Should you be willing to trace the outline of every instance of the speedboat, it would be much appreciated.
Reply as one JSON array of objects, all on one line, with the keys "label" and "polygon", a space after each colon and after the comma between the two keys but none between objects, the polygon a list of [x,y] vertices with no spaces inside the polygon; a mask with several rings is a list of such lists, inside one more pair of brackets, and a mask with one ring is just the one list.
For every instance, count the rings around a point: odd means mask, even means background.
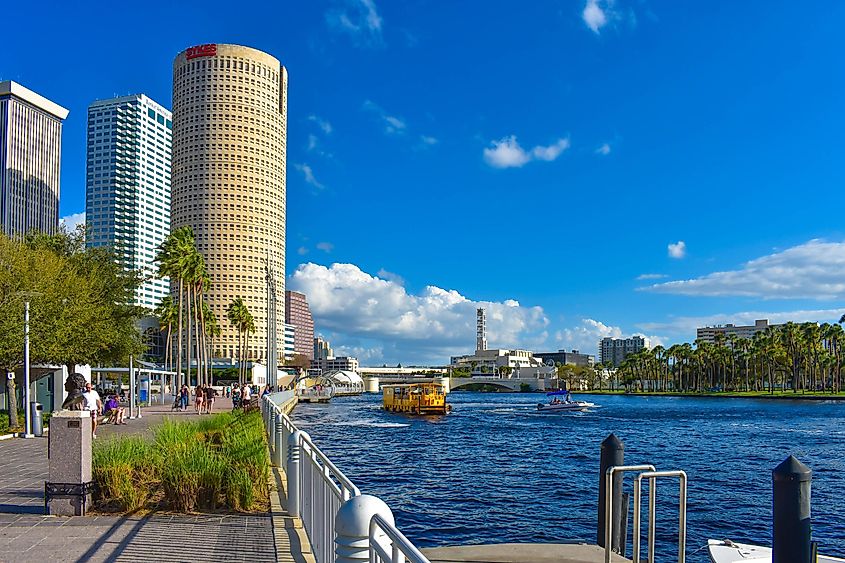
[{"label": "speedboat", "polygon": [[537,408],[538,412],[554,412],[577,411],[584,411],[591,407],[598,406],[593,403],[584,401],[572,401],[570,392],[566,390],[547,392],[546,396],[550,398],[548,403],[538,403]]},{"label": "speedboat", "polygon": [[[772,549],[768,547],[739,543],[728,540],[711,540],[708,540],[708,552],[712,563],[771,563],[772,559]],[[818,563],[845,563],[845,559],[822,555],[818,555],[817,559]]]}]

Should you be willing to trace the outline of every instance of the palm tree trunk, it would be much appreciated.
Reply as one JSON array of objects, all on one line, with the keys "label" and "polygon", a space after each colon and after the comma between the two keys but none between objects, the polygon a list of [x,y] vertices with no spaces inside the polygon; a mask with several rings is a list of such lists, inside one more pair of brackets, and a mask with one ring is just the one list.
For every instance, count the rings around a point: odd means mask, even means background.
[{"label": "palm tree trunk", "polygon": [[183,281],[180,276],[179,283],[179,311],[178,315],[177,346],[177,388],[181,390],[183,384],[182,373],[183,345]]},{"label": "palm tree trunk", "polygon": [[203,370],[203,380],[206,384],[210,383],[207,378],[207,368],[206,345],[206,333],[204,319],[204,314],[202,306],[202,283],[200,283],[197,288],[197,310],[199,313],[199,328],[197,333],[201,351],[200,356],[202,358]]},{"label": "palm tree trunk", "polygon": [[191,290],[194,309],[194,335],[195,333],[194,341],[195,348],[194,350],[197,366],[197,385],[206,383],[202,380],[201,359],[201,333],[199,329],[199,317],[200,309],[197,300],[197,289],[195,284]]},{"label": "palm tree trunk", "polygon": [[192,344],[192,300],[191,296],[192,290],[191,285],[186,286],[187,300],[187,380],[190,387],[191,383],[192,352],[191,350]]},{"label": "palm tree trunk", "polygon": [[245,383],[248,383],[248,377],[249,373],[248,373],[246,364],[249,357],[251,357],[249,347],[249,329],[245,333],[245,354],[244,369],[244,373]]},{"label": "palm tree trunk", "polygon": [[167,336],[165,338],[165,349],[164,362],[163,362],[165,370],[168,370],[168,364],[170,356],[170,351],[169,347],[170,343],[170,331],[168,326]]},{"label": "palm tree trunk", "polygon": [[239,383],[239,385],[243,385],[244,381],[244,360],[243,362],[244,354],[244,334],[242,330],[238,329],[238,338],[239,336],[238,345]]}]

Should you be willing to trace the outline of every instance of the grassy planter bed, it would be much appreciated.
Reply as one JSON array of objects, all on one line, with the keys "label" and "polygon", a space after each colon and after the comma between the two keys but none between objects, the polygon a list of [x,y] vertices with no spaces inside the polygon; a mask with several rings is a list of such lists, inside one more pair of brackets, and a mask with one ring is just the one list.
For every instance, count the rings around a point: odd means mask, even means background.
[{"label": "grassy planter bed", "polygon": [[164,509],[179,512],[193,512],[199,510],[249,511],[266,510],[269,505],[269,460],[260,412],[242,413],[223,413],[189,422],[175,422],[168,420],[153,428],[153,437],[124,437],[95,443],[93,453],[93,477],[99,489],[96,499],[99,510],[123,512]]}]

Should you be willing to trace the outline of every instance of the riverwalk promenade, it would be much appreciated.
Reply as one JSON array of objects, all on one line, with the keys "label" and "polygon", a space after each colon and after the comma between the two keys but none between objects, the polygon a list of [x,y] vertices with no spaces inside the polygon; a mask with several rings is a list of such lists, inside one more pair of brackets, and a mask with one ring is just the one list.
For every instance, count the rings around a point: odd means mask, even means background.
[{"label": "riverwalk promenade", "polygon": [[[89,562],[193,561],[229,563],[242,561],[310,563],[314,561],[300,522],[287,514],[283,474],[274,471],[275,485],[271,491],[271,509],[270,513],[238,514],[207,513],[186,515],[157,512],[143,515],[94,515],[74,517],[44,516],[44,483],[48,475],[47,436],[42,438],[24,439],[17,438],[0,441],[0,561],[7,563],[53,561],[82,563]],[[108,440],[118,435],[149,433],[151,426],[167,416],[178,418],[199,417],[192,408],[187,412],[171,411],[169,405],[143,408],[141,418],[130,420],[123,426],[103,425],[98,428],[98,440]],[[233,408],[230,400],[218,397],[215,408],[219,412]]]}]

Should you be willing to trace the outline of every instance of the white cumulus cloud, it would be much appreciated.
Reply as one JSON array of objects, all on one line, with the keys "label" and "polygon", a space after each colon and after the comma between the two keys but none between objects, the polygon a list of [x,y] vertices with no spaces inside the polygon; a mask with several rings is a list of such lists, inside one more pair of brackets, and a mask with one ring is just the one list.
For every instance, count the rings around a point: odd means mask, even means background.
[{"label": "white cumulus cloud", "polygon": [[579,324],[575,326],[562,329],[555,333],[555,340],[558,344],[559,348],[569,350],[575,349],[583,353],[596,355],[599,340],[605,337],[622,338],[622,331],[619,327],[607,325],[599,321],[587,318],[581,320]]},{"label": "white cumulus cloud", "polygon": [[[410,293],[397,281],[371,275],[353,264],[333,264],[329,266],[307,263],[302,265],[289,277],[288,286],[307,295],[316,324],[322,330],[332,331],[338,338],[354,340],[367,339],[369,348],[383,348],[387,360],[447,364],[451,355],[473,352],[475,345],[476,307],[483,307],[487,309],[488,339],[491,347],[537,349],[544,346],[548,337],[547,329],[548,321],[542,308],[522,306],[512,299],[501,302],[473,301],[456,291],[429,285],[417,293]],[[344,345],[343,340],[337,340],[336,346]]]},{"label": "white cumulus cloud", "polygon": [[635,279],[640,280],[648,280],[661,279],[669,276],[665,274],[653,273],[646,273],[640,275]]},{"label": "white cumulus cloud", "polygon": [[73,231],[80,225],[85,225],[85,213],[83,212],[73,214],[60,218],[59,222],[60,226],[62,226],[69,232]]},{"label": "white cumulus cloud", "polygon": [[316,248],[323,251],[327,253],[331,252],[334,248],[333,244],[329,242],[320,242],[316,244]]},{"label": "white cumulus cloud", "polygon": [[845,242],[828,242],[820,240],[812,240],[803,244],[749,261],[740,268],[735,270],[716,272],[692,279],[665,282],[649,286],[642,289],[656,292],[703,296],[731,296],[754,297],[766,299],[797,299],[840,300],[845,299]]},{"label": "white cumulus cloud", "polygon": [[554,143],[548,146],[536,146],[529,150],[524,149],[518,144],[515,134],[498,140],[491,141],[490,146],[483,149],[483,158],[488,165],[497,168],[521,167],[532,160],[552,161],[558,158],[564,151],[570,147],[570,141],[567,137],[559,139]]},{"label": "white cumulus cloud", "polygon": [[[597,0],[587,0],[582,13],[582,19],[591,30],[598,34],[601,28],[605,26],[608,22],[608,16],[605,12],[608,3]],[[601,8],[604,4],[605,9]]]},{"label": "white cumulus cloud", "polygon": [[683,259],[686,255],[686,245],[684,241],[679,241],[676,243],[671,243],[667,245],[668,256],[675,259]]},{"label": "white cumulus cloud", "polygon": [[611,146],[607,143],[605,143],[596,149],[596,154],[599,154],[604,156],[609,155],[611,151]]},{"label": "white cumulus cloud", "polygon": [[587,354],[596,355],[596,362],[600,361],[598,346],[601,339],[606,337],[619,338],[634,336],[641,336],[646,339],[647,346],[651,347],[659,345],[665,345],[666,337],[657,335],[649,335],[639,332],[635,332],[629,335],[624,333],[620,327],[609,325],[597,320],[589,318],[584,318],[577,325],[559,330],[555,333],[555,339],[560,349],[570,350],[574,349]]},{"label": "white cumulus cloud", "polygon": [[548,161],[552,161],[558,158],[562,152],[569,148],[570,142],[568,138],[560,139],[551,145],[547,146],[537,146],[532,149],[531,153],[532,157],[538,160]]}]

